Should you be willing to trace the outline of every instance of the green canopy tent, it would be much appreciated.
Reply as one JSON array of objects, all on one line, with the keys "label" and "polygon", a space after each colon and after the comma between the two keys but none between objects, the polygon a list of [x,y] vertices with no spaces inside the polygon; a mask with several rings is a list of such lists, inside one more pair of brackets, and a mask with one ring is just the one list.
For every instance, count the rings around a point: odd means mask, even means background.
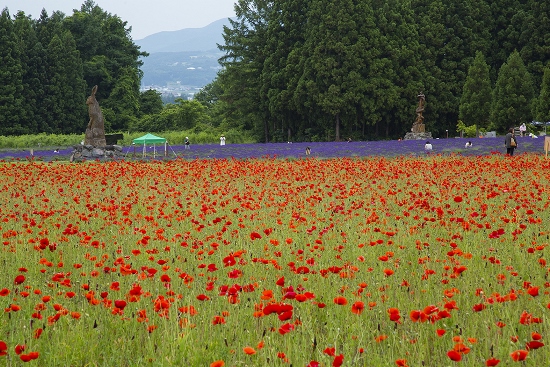
[{"label": "green canopy tent", "polygon": [[167,154],[167,139],[153,135],[149,133],[132,141],[133,145],[143,145],[143,157],[147,156],[146,155],[146,149],[147,145],[153,145],[153,157],[157,156],[156,155],[156,144],[164,144],[164,156],[168,155]]}]

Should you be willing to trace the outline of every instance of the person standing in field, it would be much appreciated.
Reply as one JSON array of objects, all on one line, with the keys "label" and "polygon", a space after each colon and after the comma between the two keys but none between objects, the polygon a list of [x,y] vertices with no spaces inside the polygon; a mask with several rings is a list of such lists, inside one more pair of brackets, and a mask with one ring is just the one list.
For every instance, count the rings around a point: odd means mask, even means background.
[{"label": "person standing in field", "polygon": [[225,141],[226,139],[224,135],[222,134],[220,138],[220,146],[224,146],[225,145]]},{"label": "person standing in field", "polygon": [[514,129],[510,128],[508,133],[506,134],[505,139],[506,154],[513,157],[514,151],[517,147],[517,140],[514,134]]},{"label": "person standing in field", "polygon": [[433,149],[433,148],[432,144],[428,141],[426,141],[424,148],[427,153],[431,152]]},{"label": "person standing in field", "polygon": [[190,142],[188,137],[186,137],[185,140],[185,148],[183,149],[190,149]]},{"label": "person standing in field", "polygon": [[522,123],[522,125],[520,125],[519,130],[522,137],[525,135],[526,131],[526,127],[525,123]]}]

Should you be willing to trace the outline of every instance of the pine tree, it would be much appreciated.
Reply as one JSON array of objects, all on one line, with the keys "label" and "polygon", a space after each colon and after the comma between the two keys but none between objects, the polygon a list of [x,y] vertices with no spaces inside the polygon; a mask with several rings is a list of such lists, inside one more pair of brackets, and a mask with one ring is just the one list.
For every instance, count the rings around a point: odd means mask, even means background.
[{"label": "pine tree", "polygon": [[544,73],[541,86],[540,93],[535,105],[535,114],[537,121],[550,122],[550,67],[546,67],[544,70]]},{"label": "pine tree", "polygon": [[491,111],[491,103],[492,93],[489,72],[489,67],[486,62],[482,52],[477,52],[473,63],[468,70],[468,75],[464,84],[459,111],[459,118],[468,126],[476,125],[477,129],[488,127]]},{"label": "pine tree", "polygon": [[518,52],[514,51],[509,57],[506,63],[503,64],[499,71],[495,88],[493,92],[492,109],[492,122],[498,132],[504,132],[510,128],[518,126],[522,123],[531,121],[531,108],[534,92],[531,76],[527,70]]},{"label": "pine tree", "polygon": [[14,29],[13,22],[7,9],[4,9],[0,16],[0,122],[0,135],[16,135],[25,133],[25,117],[22,92],[23,88],[23,69],[20,61],[21,53]]}]

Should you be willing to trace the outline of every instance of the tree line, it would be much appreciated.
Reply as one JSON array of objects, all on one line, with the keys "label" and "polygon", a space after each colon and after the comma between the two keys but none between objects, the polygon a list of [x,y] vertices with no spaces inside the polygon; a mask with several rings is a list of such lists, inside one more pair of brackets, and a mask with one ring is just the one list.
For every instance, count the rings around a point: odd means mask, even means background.
[{"label": "tree line", "polygon": [[259,141],[314,140],[337,140],[348,137],[373,139],[402,137],[411,127],[414,120],[418,93],[426,94],[425,122],[427,130],[438,136],[444,136],[446,130],[455,131],[457,122],[502,132],[513,126],[536,119],[550,121],[550,73],[548,69],[550,57],[550,3],[546,1],[522,0],[467,0],[463,1],[433,0],[238,0],[235,5],[236,16],[224,30],[225,43],[218,47],[226,53],[220,60],[223,70],[196,98],[212,107],[209,111],[214,120],[223,119],[226,124],[254,131]]},{"label": "tree line", "polygon": [[502,132],[523,122],[550,120],[550,2],[530,0],[467,0],[458,2],[446,0],[236,0],[236,16],[224,30],[224,43],[218,46],[225,54],[219,61],[222,67],[215,80],[203,88],[193,101],[178,99],[164,107],[158,91],[140,92],[142,58],[148,55],[132,42],[128,23],[103,10],[91,0],[87,0],[71,16],[56,11],[49,15],[44,9],[36,21],[21,12],[12,17],[5,8],[0,18],[0,135],[82,133],[87,120],[86,98],[94,84],[99,86],[97,96],[106,118],[106,131],[139,131],[160,132],[168,130],[251,135],[258,141],[327,141],[344,139],[384,139],[402,137],[411,129],[420,91],[426,96],[424,117],[427,130],[438,136],[455,131],[457,124]]},{"label": "tree line", "polygon": [[3,9],[0,18],[0,113],[0,134],[5,136],[42,133],[61,134],[83,133],[88,118],[85,102],[94,85],[98,85],[97,97],[100,102],[105,118],[107,131],[123,131],[146,115],[159,112],[162,108],[162,102],[158,93],[151,91],[140,93],[139,87],[142,76],[140,58],[148,55],[132,42],[130,35],[131,28],[117,16],[105,12],[91,0],[86,0],[81,7],[69,16],[57,11],[50,15],[43,9],[38,19],[33,19],[21,11],[12,17],[7,9]]}]

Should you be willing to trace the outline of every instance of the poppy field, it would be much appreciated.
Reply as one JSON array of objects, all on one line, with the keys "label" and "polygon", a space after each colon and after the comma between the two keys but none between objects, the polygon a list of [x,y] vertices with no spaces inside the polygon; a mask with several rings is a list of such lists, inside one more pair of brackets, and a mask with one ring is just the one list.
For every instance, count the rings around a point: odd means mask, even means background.
[{"label": "poppy field", "polygon": [[497,154],[482,156],[417,156],[319,159],[315,157],[291,159],[275,158],[89,162],[74,165],[66,162],[0,162],[0,266],[0,365],[75,366],[410,366],[542,366],[548,364],[550,297],[549,261],[550,227],[550,161],[539,154],[524,153],[512,158]]}]

